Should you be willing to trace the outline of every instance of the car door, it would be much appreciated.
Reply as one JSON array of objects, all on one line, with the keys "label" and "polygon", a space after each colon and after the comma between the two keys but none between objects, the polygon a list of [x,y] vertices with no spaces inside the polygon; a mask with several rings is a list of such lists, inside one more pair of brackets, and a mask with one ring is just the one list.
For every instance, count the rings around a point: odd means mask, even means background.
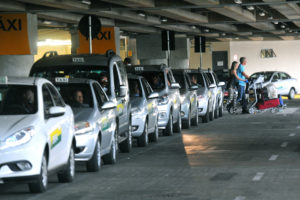
[{"label": "car door", "polygon": [[53,86],[47,83],[42,86],[43,101],[45,120],[45,126],[44,130],[45,130],[48,138],[50,151],[49,154],[49,162],[48,164],[49,170],[53,169],[66,163],[69,156],[68,154],[70,147],[70,143],[69,139],[72,138],[69,134],[69,129],[68,125],[70,124],[65,114],[61,116],[48,118],[49,111],[50,107],[56,106],[60,106],[65,107],[65,105],[60,96]]},{"label": "car door", "polygon": [[[145,97],[147,101],[147,105],[148,117],[149,121],[148,122],[148,128],[150,129],[154,129],[156,124],[157,118],[157,99],[149,99],[148,96],[153,92],[150,85],[149,84],[143,77],[141,80],[141,81],[143,89],[145,93]],[[154,130],[149,130],[152,131]]]},{"label": "car door", "polygon": [[178,120],[178,116],[180,115],[180,94],[179,89],[172,89],[170,85],[173,83],[175,83],[175,80],[171,71],[172,70],[167,70],[166,77],[167,75],[167,81],[170,92],[170,95],[173,102],[173,109],[174,107],[173,115],[174,119]]},{"label": "car door", "polygon": [[295,86],[293,86],[294,83],[292,82],[294,82],[289,75],[283,72],[280,72],[279,74],[281,82],[283,88],[282,89],[282,94],[284,95],[288,95],[291,88]]},{"label": "car door", "polygon": [[120,87],[123,83],[121,77],[119,69],[116,63],[115,63],[113,67],[113,73],[114,87],[117,103],[117,114],[119,118],[119,134],[126,132],[128,128],[129,119],[128,118],[126,104],[126,97],[121,97],[120,94]]},{"label": "car door", "polygon": [[108,101],[107,97],[106,96],[98,83],[93,83],[93,88],[95,95],[97,103],[98,114],[97,115],[97,123],[100,129],[102,137],[101,143],[101,147],[102,149],[106,149],[110,147],[110,142],[113,134],[111,130],[110,131],[110,127],[112,124],[114,119],[114,115],[113,114],[114,110],[113,109],[105,110],[101,110],[101,106],[106,102]]},{"label": "car door", "polygon": [[274,84],[277,90],[278,94],[283,94],[284,89],[283,88],[282,81],[280,79],[279,73],[275,72],[272,76],[271,79],[271,83]]},{"label": "car door", "polygon": [[192,86],[192,84],[190,78],[187,73],[183,73],[183,75],[185,78],[186,83],[188,88],[186,88],[190,91],[188,91],[190,100],[191,108],[191,113],[192,113],[196,112],[197,106],[197,94],[196,90],[190,90]]}]

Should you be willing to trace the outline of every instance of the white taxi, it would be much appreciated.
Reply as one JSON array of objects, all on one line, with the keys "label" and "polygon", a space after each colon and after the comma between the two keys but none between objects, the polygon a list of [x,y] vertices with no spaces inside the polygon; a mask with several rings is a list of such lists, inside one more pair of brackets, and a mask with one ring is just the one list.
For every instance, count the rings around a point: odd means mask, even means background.
[{"label": "white taxi", "polygon": [[48,183],[48,172],[57,172],[59,182],[69,182],[73,181],[75,173],[74,149],[75,145],[74,128],[74,118],[72,110],[69,106],[65,104],[57,90],[50,82],[42,78],[1,77],[0,80],[0,181],[4,183],[9,182],[25,182],[29,184],[30,191],[36,193],[46,191]]}]

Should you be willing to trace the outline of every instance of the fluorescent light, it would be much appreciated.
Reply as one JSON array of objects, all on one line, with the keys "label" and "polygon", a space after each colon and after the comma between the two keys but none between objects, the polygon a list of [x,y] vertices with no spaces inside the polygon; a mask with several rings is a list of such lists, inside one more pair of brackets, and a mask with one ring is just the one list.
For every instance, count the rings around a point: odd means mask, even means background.
[{"label": "fluorescent light", "polygon": [[91,5],[91,1],[89,0],[81,0],[81,2],[82,4]]},{"label": "fluorescent light", "polygon": [[37,44],[37,46],[58,46],[71,45],[71,40],[57,40],[47,39],[44,41],[39,41]]},{"label": "fluorescent light", "polygon": [[209,29],[204,29],[204,32],[209,32]]},{"label": "fluorescent light", "polygon": [[143,17],[147,16],[146,15],[144,12],[140,11],[138,13],[139,16]]},{"label": "fluorescent light", "polygon": [[161,19],[162,22],[167,22],[169,20],[167,18],[163,17]]},{"label": "fluorescent light", "polygon": [[283,29],[285,28],[285,25],[282,24],[280,27]]},{"label": "fluorescent light", "polygon": [[196,29],[196,26],[192,25],[194,26],[191,26],[192,29]]},{"label": "fluorescent light", "polygon": [[277,21],[272,22],[275,24],[276,24],[280,23]]},{"label": "fluorescent light", "polygon": [[220,35],[225,36],[226,36],[226,33],[223,33]]},{"label": "fluorescent light", "polygon": [[242,0],[235,0],[233,1],[237,4],[242,4]]},{"label": "fluorescent light", "polygon": [[254,10],[255,9],[254,6],[250,5],[252,6],[247,6],[247,9],[250,10]]},{"label": "fluorescent light", "polygon": [[265,17],[265,13],[263,12],[259,12],[259,16],[263,17],[264,15]]}]

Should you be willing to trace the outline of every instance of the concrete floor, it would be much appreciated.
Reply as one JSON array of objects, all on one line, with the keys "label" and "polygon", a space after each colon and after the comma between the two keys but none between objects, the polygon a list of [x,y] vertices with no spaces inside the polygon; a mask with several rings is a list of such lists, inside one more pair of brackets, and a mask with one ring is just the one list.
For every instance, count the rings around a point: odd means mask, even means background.
[{"label": "concrete floor", "polygon": [[75,182],[68,184],[58,184],[55,176],[50,176],[50,183],[47,193],[35,195],[29,193],[26,184],[0,184],[0,199],[7,200],[53,200],[65,200],[110,199],[131,200],[142,199],[205,200],[298,200],[300,195],[300,100],[286,101],[288,108],[282,112],[274,113],[267,112],[254,115],[229,115],[225,113],[223,117],[206,124],[201,123],[198,127],[187,130],[183,130],[182,134],[176,134],[171,137],[160,137],[158,144],[151,144],[145,148],[134,148],[131,154],[119,154],[119,160],[115,166],[104,165],[99,173],[86,173],[83,164],[77,164],[77,172]]}]

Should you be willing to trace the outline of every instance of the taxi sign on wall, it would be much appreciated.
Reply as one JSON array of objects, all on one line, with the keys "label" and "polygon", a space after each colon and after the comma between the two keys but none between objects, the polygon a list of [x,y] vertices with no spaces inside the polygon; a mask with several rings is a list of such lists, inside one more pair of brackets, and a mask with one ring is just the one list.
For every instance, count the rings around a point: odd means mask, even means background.
[{"label": "taxi sign on wall", "polygon": [[25,13],[20,13],[16,14],[0,14],[0,44],[1,42],[0,49],[0,55],[20,55],[31,54],[28,34],[27,19],[27,14]]},{"label": "taxi sign on wall", "polygon": [[[111,49],[112,50],[115,52],[116,52],[116,46],[115,31],[114,27],[102,27],[100,32],[97,36],[97,37],[92,40],[92,53],[94,53],[105,54],[107,50]],[[80,54],[89,53],[89,40],[79,31],[78,30],[79,40],[79,49],[78,47],[77,53]]]}]

